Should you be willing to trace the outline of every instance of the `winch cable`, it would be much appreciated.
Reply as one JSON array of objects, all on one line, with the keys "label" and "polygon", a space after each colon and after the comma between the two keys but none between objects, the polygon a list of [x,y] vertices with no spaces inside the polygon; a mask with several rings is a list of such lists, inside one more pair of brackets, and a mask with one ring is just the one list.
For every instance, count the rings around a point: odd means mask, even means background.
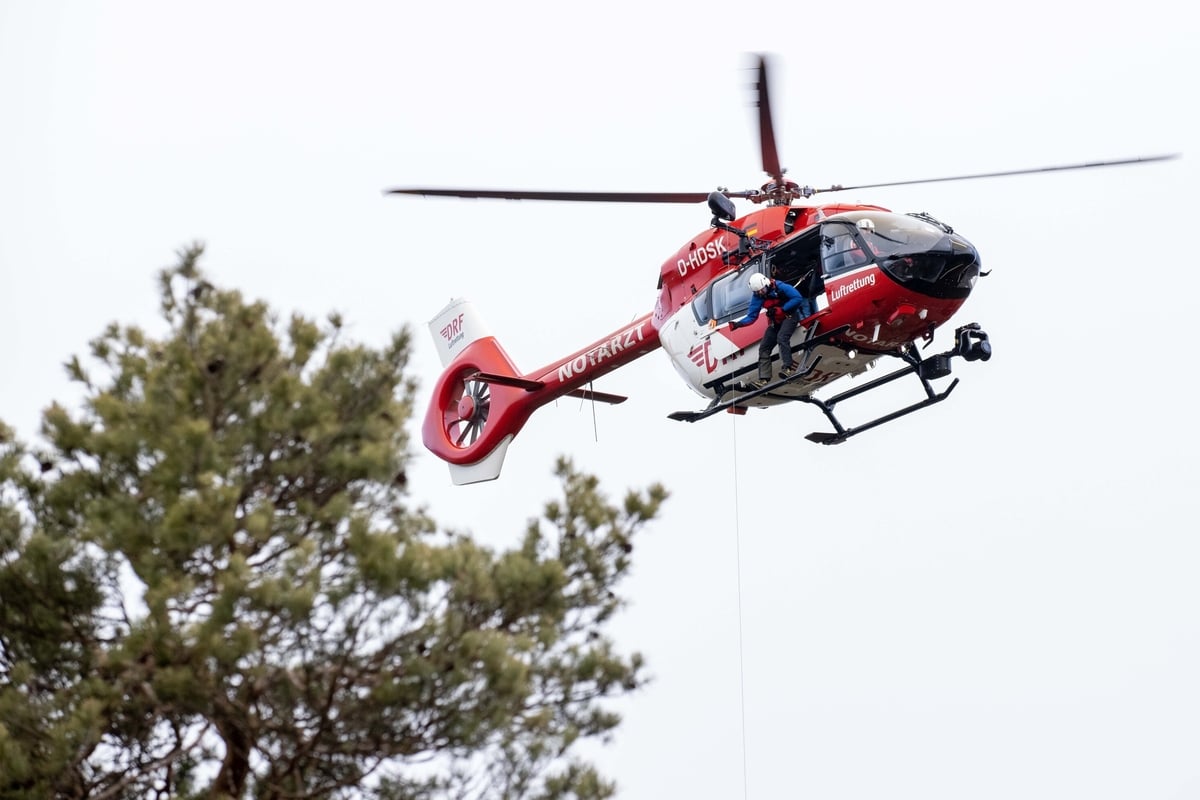
[{"label": "winch cable", "polygon": [[591,403],[592,417],[594,432],[594,441],[598,444],[598,426],[596,412],[596,403],[594,391],[594,383],[589,380],[588,388],[591,398]]},{"label": "winch cable", "polygon": [[742,610],[742,589],[740,551],[740,515],[738,466],[737,417],[733,415],[733,455],[732,462],[734,493],[735,539],[735,557],[738,614],[737,619],[739,667],[740,703],[743,773],[743,798],[748,798],[748,777],[746,735],[744,657]]}]

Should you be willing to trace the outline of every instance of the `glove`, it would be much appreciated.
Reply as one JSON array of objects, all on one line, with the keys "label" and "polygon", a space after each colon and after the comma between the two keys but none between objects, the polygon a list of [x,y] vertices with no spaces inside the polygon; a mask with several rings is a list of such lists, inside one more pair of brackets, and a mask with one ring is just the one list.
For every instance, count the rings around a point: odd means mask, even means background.
[{"label": "glove", "polygon": [[735,330],[740,327],[740,323],[735,320],[729,321],[729,326],[730,330]]}]

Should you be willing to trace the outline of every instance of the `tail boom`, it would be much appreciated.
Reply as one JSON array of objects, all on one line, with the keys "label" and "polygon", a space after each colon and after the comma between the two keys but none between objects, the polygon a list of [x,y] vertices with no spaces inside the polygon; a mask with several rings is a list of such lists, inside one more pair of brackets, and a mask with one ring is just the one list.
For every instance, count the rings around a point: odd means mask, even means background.
[{"label": "tail boom", "polygon": [[[449,465],[454,483],[463,485],[498,478],[508,446],[537,408],[561,396],[583,394],[582,386],[662,346],[650,314],[558,361],[527,374],[521,374],[505,351],[466,301],[454,301],[429,324],[446,368],[436,383],[421,431],[424,446]],[[596,392],[594,398],[609,403],[621,398]]]}]

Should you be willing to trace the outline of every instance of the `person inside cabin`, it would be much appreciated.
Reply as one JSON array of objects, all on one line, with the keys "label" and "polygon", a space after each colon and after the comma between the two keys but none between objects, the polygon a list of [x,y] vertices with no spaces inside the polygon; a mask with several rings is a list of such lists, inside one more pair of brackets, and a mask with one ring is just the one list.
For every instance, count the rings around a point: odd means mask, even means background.
[{"label": "person inside cabin", "polygon": [[884,254],[880,241],[876,236],[876,227],[873,221],[869,218],[862,218],[855,224],[862,235],[870,250],[872,256],[878,257]]},{"label": "person inside cabin", "polygon": [[771,381],[771,354],[778,344],[782,368],[780,372],[780,378],[789,378],[796,374],[796,370],[791,349],[791,338],[800,320],[802,314],[806,317],[813,313],[810,302],[794,287],[784,281],[776,281],[760,273],[755,273],[749,277],[749,287],[753,294],[746,316],[729,322],[730,330],[753,323],[761,311],[766,313],[768,324],[759,347],[758,378],[747,385],[752,389],[761,388]]}]

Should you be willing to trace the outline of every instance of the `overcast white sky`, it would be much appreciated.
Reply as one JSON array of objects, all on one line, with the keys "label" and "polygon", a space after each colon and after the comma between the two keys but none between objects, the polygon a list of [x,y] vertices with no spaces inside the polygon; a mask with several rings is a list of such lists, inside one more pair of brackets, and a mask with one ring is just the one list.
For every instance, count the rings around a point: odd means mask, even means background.
[{"label": "overcast white sky", "polygon": [[424,324],[452,296],[470,296],[521,369],[533,369],[574,351],[653,308],[659,263],[710,221],[703,206],[595,206],[383,197],[396,185],[683,191],[762,184],[745,53],[774,52],[773,99],[781,160],[799,183],[848,185],[1180,152],[1184,159],[1165,164],[881,190],[845,197],[938,216],[976,243],[991,270],[959,315],[989,332],[996,354],[989,363],[955,364],[962,382],[949,401],[833,448],[803,441],[825,423],[812,407],[785,408],[687,425],[665,415],[700,405],[659,351],[608,377],[596,388],[632,396],[617,408],[565,400],[535,413],[495,483],[454,488],[443,465],[422,449],[410,478],[414,497],[444,523],[508,547],[554,490],[553,459],[566,452],[616,494],[661,479],[674,495],[640,545],[616,634],[623,648],[645,652],[655,681],[632,701],[613,743],[588,750],[631,800],[658,798],[1192,798],[1200,796],[1200,568],[1193,349],[1200,284],[1195,259],[1197,24],[1178,2],[889,3],[528,3],[69,2],[0,0],[0,417],[32,441],[44,406],[78,399],[60,365],[112,321],[158,327],[155,276],[189,241],[205,241],[207,272],[284,312],[343,313],[353,338],[378,346],[401,324],[417,327],[413,369],[427,393],[440,370]]}]

